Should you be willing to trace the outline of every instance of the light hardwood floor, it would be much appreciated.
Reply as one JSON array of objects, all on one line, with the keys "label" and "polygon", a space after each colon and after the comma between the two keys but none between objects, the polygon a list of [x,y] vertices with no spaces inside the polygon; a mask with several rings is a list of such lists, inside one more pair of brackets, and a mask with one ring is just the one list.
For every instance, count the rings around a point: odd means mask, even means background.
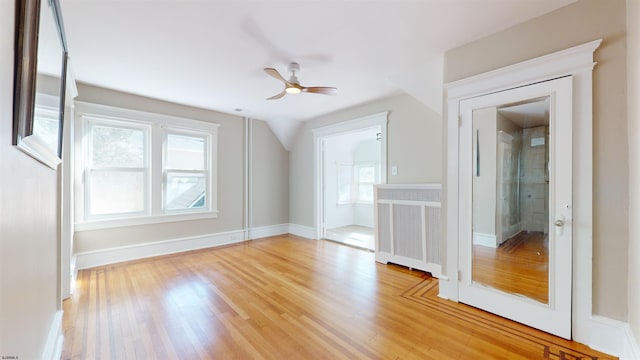
[{"label": "light hardwood floor", "polygon": [[341,242],[353,246],[374,251],[374,239],[373,228],[354,225],[328,229],[326,231],[326,238],[330,240]]},{"label": "light hardwood floor", "polygon": [[549,267],[548,238],[541,232],[527,232],[523,231],[507,241],[497,248],[493,248],[479,245],[473,245],[473,280],[493,287],[509,293],[523,295],[546,304],[548,300],[548,271]]},{"label": "light hardwood floor", "polygon": [[63,359],[386,359],[539,359],[609,358],[582,345],[561,339],[470,307],[437,298],[438,281],[427,274],[392,265],[375,264],[373,253],[327,241],[307,240],[288,235],[251,241],[236,245],[154,258],[80,271],[74,296],[64,302],[64,339]]}]

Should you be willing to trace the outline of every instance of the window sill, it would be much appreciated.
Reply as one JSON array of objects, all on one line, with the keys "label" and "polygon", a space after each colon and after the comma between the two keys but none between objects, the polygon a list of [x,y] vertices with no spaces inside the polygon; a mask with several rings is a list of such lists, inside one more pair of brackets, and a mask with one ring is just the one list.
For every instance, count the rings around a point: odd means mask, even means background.
[{"label": "window sill", "polygon": [[197,213],[182,213],[135,217],[113,219],[95,220],[75,223],[75,231],[87,231],[132,226],[156,224],[195,220],[213,219],[217,217],[219,211],[215,210],[214,211]]}]

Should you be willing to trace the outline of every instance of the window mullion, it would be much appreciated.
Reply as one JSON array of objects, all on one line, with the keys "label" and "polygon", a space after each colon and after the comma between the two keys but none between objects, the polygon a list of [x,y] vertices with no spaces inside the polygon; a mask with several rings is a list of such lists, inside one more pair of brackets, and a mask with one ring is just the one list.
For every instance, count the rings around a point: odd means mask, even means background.
[{"label": "window mullion", "polygon": [[150,187],[150,197],[151,215],[161,215],[163,212],[163,208],[164,179],[165,175],[163,171],[164,165],[166,134],[162,126],[158,125],[154,125],[151,130],[150,153],[151,158],[149,179]]}]

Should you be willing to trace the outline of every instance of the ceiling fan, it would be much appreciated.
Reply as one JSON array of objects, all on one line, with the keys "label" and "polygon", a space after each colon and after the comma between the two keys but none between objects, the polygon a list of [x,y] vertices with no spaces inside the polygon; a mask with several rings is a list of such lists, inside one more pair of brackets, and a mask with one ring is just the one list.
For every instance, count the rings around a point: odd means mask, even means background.
[{"label": "ceiling fan", "polygon": [[337,89],[333,87],[307,87],[300,85],[299,81],[296,75],[300,68],[299,64],[293,61],[289,66],[289,71],[292,73],[288,81],[274,68],[264,68],[264,71],[271,76],[283,82],[285,86],[284,90],[280,93],[271,97],[267,98],[267,100],[273,100],[281,98],[288,93],[291,94],[298,94],[302,92],[330,95],[337,95]]}]

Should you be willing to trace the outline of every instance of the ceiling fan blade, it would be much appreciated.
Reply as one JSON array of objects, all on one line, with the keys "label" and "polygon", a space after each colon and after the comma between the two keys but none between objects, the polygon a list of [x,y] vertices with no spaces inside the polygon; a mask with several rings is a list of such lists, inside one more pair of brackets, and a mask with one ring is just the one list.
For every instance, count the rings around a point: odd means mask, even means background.
[{"label": "ceiling fan blade", "polygon": [[328,95],[336,95],[337,93],[337,88],[331,87],[302,87],[302,92],[314,93]]},{"label": "ceiling fan blade", "polygon": [[282,98],[285,94],[286,96],[286,92],[284,89],[282,92],[278,94],[268,98],[265,100],[273,100]]},{"label": "ceiling fan blade", "polygon": [[264,71],[271,76],[285,83],[289,83],[288,82],[285,78],[284,79],[281,75],[276,69],[272,68],[264,68]]}]

